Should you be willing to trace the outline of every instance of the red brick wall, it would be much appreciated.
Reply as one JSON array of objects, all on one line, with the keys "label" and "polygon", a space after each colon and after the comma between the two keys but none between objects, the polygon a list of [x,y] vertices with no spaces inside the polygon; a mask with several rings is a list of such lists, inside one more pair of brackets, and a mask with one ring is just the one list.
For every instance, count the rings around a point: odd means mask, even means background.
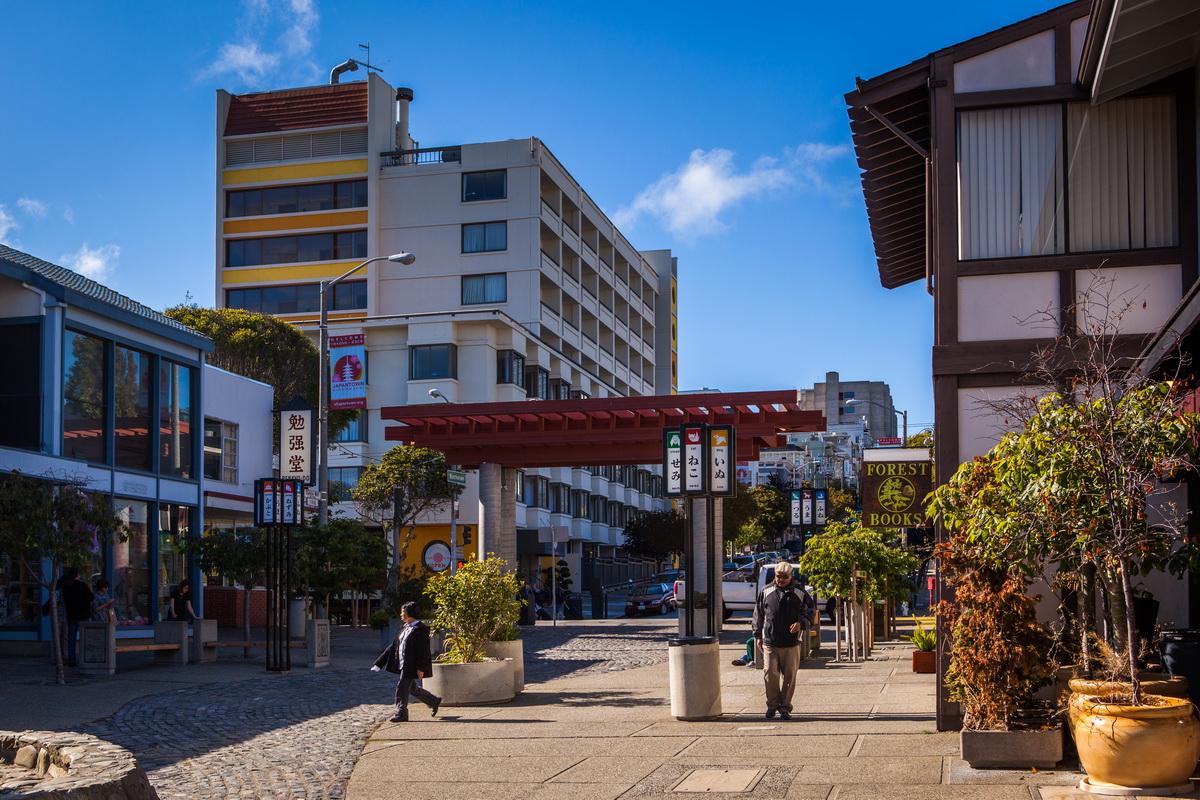
[{"label": "red brick wall", "polygon": [[[203,591],[204,607],[204,618],[217,619],[219,627],[241,627],[245,592],[242,588],[206,586]],[[267,626],[267,593],[265,588],[259,587],[251,591],[250,612],[250,624],[254,627]]]}]

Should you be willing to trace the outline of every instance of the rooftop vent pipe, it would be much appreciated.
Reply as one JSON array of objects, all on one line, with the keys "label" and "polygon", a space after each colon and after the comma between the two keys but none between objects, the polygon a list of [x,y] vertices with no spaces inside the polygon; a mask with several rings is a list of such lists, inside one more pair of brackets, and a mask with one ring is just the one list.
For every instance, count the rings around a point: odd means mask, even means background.
[{"label": "rooftop vent pipe", "polygon": [[332,84],[338,84],[341,74],[345,72],[350,72],[357,71],[359,64],[354,59],[350,59],[345,62],[335,67],[331,70],[329,82]]}]

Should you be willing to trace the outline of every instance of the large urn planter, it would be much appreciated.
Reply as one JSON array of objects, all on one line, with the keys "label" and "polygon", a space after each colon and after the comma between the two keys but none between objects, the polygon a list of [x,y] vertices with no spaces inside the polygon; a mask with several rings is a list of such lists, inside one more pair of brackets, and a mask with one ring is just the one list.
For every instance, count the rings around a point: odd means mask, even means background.
[{"label": "large urn planter", "polygon": [[[1073,732],[1075,720],[1084,701],[1093,698],[1107,699],[1116,696],[1130,696],[1133,686],[1128,682],[1114,682],[1072,677],[1068,682],[1070,693],[1067,704],[1068,714],[1068,729]],[[1175,676],[1158,673],[1141,672],[1138,677],[1143,695],[1153,695],[1187,699],[1190,681],[1184,676]]]},{"label": "large urn planter", "polygon": [[520,638],[506,641],[489,641],[484,648],[485,655],[492,658],[501,659],[512,659],[514,680],[513,684],[514,694],[520,694],[524,688],[524,665],[523,642]]},{"label": "large urn planter", "polygon": [[442,706],[457,706],[500,703],[512,701],[516,694],[514,687],[513,661],[509,659],[462,663],[445,663],[435,662],[432,675],[423,681],[424,688],[442,698]]},{"label": "large urn planter", "polygon": [[961,758],[975,769],[1052,769],[1063,759],[1063,730],[1061,724],[1047,729],[960,731]]},{"label": "large urn planter", "polygon": [[1087,776],[1080,784],[1080,790],[1109,795],[1136,794],[1174,795],[1190,792],[1192,788],[1191,776],[1200,756],[1200,724],[1188,699],[1153,697],[1148,704],[1136,705],[1102,702],[1100,697],[1079,695],[1072,701],[1076,709],[1072,725],[1077,752]]}]

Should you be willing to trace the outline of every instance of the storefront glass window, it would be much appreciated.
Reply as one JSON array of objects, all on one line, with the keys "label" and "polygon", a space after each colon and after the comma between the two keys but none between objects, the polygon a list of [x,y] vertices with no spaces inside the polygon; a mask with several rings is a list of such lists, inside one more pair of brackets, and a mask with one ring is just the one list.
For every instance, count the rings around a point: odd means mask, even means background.
[{"label": "storefront glass window", "polygon": [[[166,619],[167,604],[172,590],[184,579],[188,577],[188,562],[184,546],[190,534],[191,509],[184,506],[161,504],[159,515],[159,551],[161,584],[159,588],[159,619]],[[193,600],[193,608],[197,604]],[[193,597],[197,594],[193,590]]]},{"label": "storefront glass window", "polygon": [[159,377],[160,426],[161,447],[160,470],[162,474],[187,478],[192,476],[193,447],[192,392],[191,385],[192,369],[163,360],[160,364]]},{"label": "storefront glass window", "polygon": [[0,629],[13,630],[31,630],[36,628],[41,602],[40,588],[35,576],[25,570],[20,561],[6,554],[0,554]]},{"label": "storefront glass window", "polygon": [[129,537],[126,541],[113,543],[113,571],[112,586],[118,625],[148,625],[152,622],[151,611],[150,555],[147,525],[148,515],[148,504],[144,501],[117,498],[114,502],[114,507],[127,528]]},{"label": "storefront glass window", "polygon": [[106,420],[108,381],[105,359],[105,344],[102,340],[67,330],[65,337],[63,383],[63,456],[101,463],[106,462]]}]

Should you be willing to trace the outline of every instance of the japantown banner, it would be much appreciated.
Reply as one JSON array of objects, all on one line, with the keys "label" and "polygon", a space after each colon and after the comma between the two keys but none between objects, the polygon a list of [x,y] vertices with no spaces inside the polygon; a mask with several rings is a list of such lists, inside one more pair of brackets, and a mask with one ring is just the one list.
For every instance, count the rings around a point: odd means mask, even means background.
[{"label": "japantown banner", "polygon": [[353,335],[331,336],[329,340],[331,386],[329,395],[330,399],[330,409],[336,410],[349,409],[365,409],[367,384],[365,346],[365,334],[354,334]]}]

